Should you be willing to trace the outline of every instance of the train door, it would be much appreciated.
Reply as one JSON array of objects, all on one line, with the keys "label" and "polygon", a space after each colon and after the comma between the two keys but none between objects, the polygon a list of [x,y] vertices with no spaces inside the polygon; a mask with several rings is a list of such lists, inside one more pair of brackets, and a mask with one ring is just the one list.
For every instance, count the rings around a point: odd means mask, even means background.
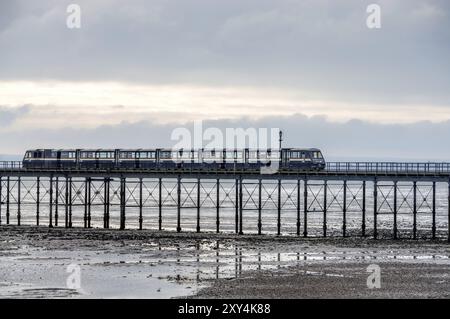
[{"label": "train door", "polygon": [[81,151],[80,149],[76,149],[76,169],[79,169],[80,167],[80,163]]},{"label": "train door", "polygon": [[100,163],[99,159],[100,155],[99,152],[95,151],[97,152],[94,152],[94,163],[95,163],[94,165],[95,169],[99,169],[100,167]]},{"label": "train door", "polygon": [[159,166],[160,160],[160,149],[156,149],[155,152],[155,168],[158,168],[156,169],[160,168],[160,164]]},{"label": "train door", "polygon": [[53,158],[53,153],[51,149],[45,149],[43,153],[43,158],[44,168],[53,168],[53,166],[55,163],[55,158]]},{"label": "train door", "polygon": [[283,168],[287,168],[289,166],[290,152],[290,151],[285,149],[281,149],[280,151],[280,155],[281,165]]},{"label": "train door", "polygon": [[244,167],[248,168],[247,167],[249,166],[249,150],[247,147],[244,151]]},{"label": "train door", "polygon": [[136,151],[134,155],[135,161],[135,165],[134,165],[136,169],[139,169],[140,167],[140,151]]},{"label": "train door", "polygon": [[56,167],[57,169],[61,169],[62,167],[61,155],[61,151],[57,151],[56,158]]},{"label": "train door", "polygon": [[119,158],[120,154],[120,150],[119,149],[115,149],[114,154],[114,168],[117,169],[120,167],[120,161],[119,163],[120,156]]}]

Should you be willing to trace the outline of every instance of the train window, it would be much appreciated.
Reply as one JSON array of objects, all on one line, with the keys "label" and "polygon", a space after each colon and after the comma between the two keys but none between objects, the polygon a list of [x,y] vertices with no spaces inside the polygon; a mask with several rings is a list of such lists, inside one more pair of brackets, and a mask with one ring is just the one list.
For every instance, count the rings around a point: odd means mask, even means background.
[{"label": "train window", "polygon": [[148,157],[148,152],[138,152],[136,157],[142,159],[147,159]]},{"label": "train window", "polygon": [[191,152],[183,152],[183,153],[181,157],[182,159],[187,160],[191,159]]},{"label": "train window", "polygon": [[111,158],[111,153],[109,152],[99,152],[99,154],[98,154],[100,159],[104,159]]},{"label": "train window", "polygon": [[171,152],[169,151],[161,151],[160,154],[160,158],[163,159],[170,159],[171,157]]},{"label": "train window", "polygon": [[317,152],[313,152],[313,155],[315,159],[321,159],[322,157],[321,153],[316,151]]},{"label": "train window", "polygon": [[250,151],[249,154],[249,158],[252,159],[257,159],[257,156],[258,152],[256,151]]},{"label": "train window", "polygon": [[123,159],[134,159],[136,155],[136,153],[134,152],[121,152],[120,154],[120,158]]}]

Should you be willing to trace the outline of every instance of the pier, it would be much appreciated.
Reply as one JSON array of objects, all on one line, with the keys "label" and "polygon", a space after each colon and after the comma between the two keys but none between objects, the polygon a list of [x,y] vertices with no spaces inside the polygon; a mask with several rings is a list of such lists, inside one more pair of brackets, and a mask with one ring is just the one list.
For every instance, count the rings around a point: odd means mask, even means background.
[{"label": "pier", "polygon": [[32,225],[52,227],[67,227],[169,230],[179,232],[186,231],[309,237],[354,237],[426,239],[450,239],[450,163],[328,162],[325,171],[312,171],[280,170],[275,174],[261,174],[259,170],[224,170],[162,169],[150,170],[128,169],[113,170],[47,169],[23,169],[20,162],[0,162],[0,225]]}]

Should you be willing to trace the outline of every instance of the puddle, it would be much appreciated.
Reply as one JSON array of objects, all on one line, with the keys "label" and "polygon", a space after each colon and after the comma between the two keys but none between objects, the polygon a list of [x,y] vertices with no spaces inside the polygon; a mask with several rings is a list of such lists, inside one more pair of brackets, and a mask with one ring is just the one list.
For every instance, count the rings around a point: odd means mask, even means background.
[{"label": "puddle", "polygon": [[[179,244],[154,241],[145,243],[133,242],[125,244],[111,241],[105,242],[92,242],[89,246],[81,247],[60,241],[52,245],[50,240],[42,247],[19,245],[0,248],[0,297],[17,298],[168,298],[193,294],[216,279],[234,279],[245,275],[247,271],[260,271],[275,270],[291,266],[318,263],[379,262],[430,263],[450,264],[450,258],[446,248],[440,250],[439,245],[422,248],[418,246],[414,249],[400,248],[396,249],[379,247],[375,249],[359,248],[339,248],[329,245],[314,246],[309,243],[260,244],[256,245],[238,241],[188,240]],[[67,283],[73,272],[69,269],[75,265],[80,271],[80,289],[71,289]],[[309,275],[343,276],[335,273],[312,273]],[[94,249],[96,244],[100,249]]]}]

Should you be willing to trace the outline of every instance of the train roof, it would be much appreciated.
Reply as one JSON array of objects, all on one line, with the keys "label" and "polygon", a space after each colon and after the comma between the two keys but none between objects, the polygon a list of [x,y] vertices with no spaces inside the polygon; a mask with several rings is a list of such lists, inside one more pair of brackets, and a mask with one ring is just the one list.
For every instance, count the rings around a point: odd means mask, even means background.
[{"label": "train roof", "polygon": [[[161,151],[177,151],[181,150],[186,151],[196,151],[200,150],[207,151],[219,150],[230,151],[243,151],[243,148],[237,148],[232,149],[226,148],[208,148],[198,149],[190,148],[182,149],[184,148],[179,149],[165,148],[154,148],[150,149],[144,148],[122,149],[104,148],[96,149],[92,148],[86,149],[45,149],[28,149],[27,152],[32,151],[55,151],[74,152],[78,150],[82,151],[95,152],[113,152],[116,150],[127,152],[138,152],[136,151],[148,152],[160,150]],[[282,148],[282,150],[295,151],[322,151],[317,148]],[[260,149],[254,148],[246,148],[250,151],[255,151],[260,150],[265,151],[270,150],[275,151],[279,150],[276,148]]]}]

